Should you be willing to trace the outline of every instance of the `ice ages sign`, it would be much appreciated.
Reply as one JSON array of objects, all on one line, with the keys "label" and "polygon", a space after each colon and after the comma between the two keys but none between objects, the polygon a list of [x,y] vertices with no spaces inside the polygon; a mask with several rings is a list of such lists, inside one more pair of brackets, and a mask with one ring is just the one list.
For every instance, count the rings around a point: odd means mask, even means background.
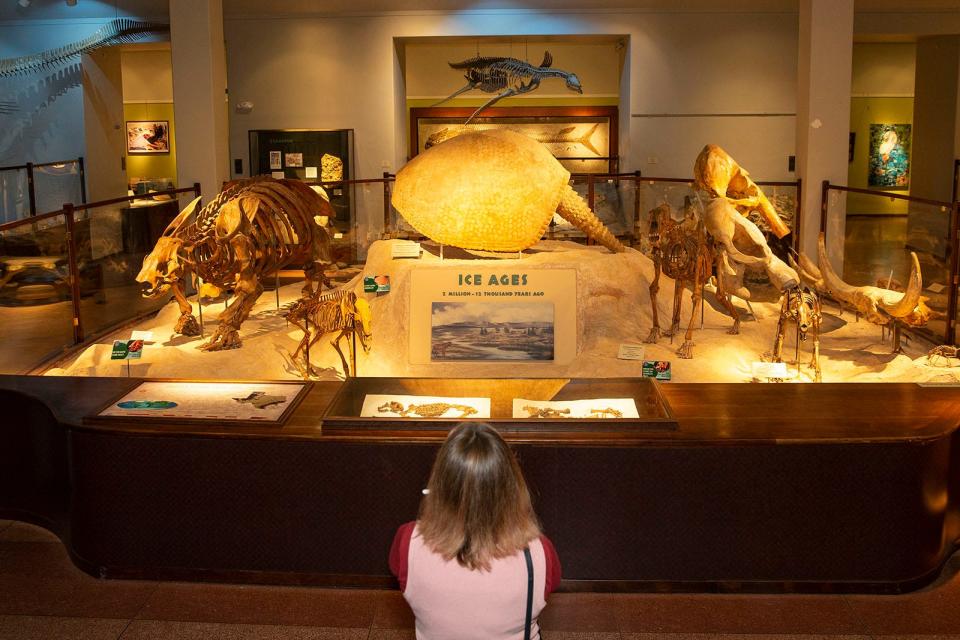
[{"label": "ice ages sign", "polygon": [[411,363],[418,364],[457,362],[501,362],[512,367],[529,363],[567,364],[575,358],[577,346],[576,271],[572,269],[530,269],[509,265],[495,269],[458,266],[417,269],[411,275]]}]

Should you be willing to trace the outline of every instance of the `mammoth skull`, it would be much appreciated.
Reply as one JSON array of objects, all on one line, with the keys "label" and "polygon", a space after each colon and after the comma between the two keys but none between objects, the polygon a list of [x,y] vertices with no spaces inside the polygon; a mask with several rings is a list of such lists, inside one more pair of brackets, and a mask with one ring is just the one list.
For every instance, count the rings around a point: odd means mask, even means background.
[{"label": "mammoth skull", "polygon": [[763,192],[750,177],[747,171],[740,166],[734,159],[721,148],[715,145],[709,144],[701,151],[695,162],[694,179],[696,187],[710,193],[713,197],[725,199],[744,215],[753,210],[758,210],[776,236],[783,239],[790,231]]},{"label": "mammoth skull", "polygon": [[709,202],[704,213],[704,226],[720,250],[721,264],[718,276],[724,279],[725,289],[741,298],[749,299],[749,292],[742,286],[742,277],[746,266],[765,270],[771,282],[781,291],[796,287],[799,283],[798,273],[771,252],[764,235],[754,223],[740,214],[726,198],[715,198]]}]

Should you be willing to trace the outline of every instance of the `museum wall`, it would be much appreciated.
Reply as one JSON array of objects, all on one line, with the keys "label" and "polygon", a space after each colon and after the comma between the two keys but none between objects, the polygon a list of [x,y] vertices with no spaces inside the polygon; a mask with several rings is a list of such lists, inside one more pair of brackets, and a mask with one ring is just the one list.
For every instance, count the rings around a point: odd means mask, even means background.
[{"label": "museum wall", "polygon": [[[793,179],[786,161],[794,152],[797,34],[796,13],[614,13],[544,14],[531,12],[482,11],[453,14],[394,14],[364,17],[226,17],[225,24],[231,109],[231,158],[239,158],[249,168],[248,131],[252,129],[355,129],[356,176],[379,176],[383,170],[396,171],[406,159],[407,143],[402,65],[394,39],[443,36],[607,34],[627,36],[626,76],[620,86],[622,169],[640,169],[649,175],[690,176],[694,159],[706,141],[722,144],[759,179]],[[232,111],[239,101],[251,101],[255,107],[246,115]],[[452,73],[448,80],[451,91],[462,84]],[[371,218],[382,217],[382,209],[371,207]],[[375,222],[367,232],[379,232]]]},{"label": "museum wall", "polygon": [[[871,124],[912,124],[916,57],[916,45],[912,43],[855,43],[853,50],[853,72],[851,86],[851,107],[850,130],[856,135],[853,159],[849,166],[848,186],[868,189],[868,177]],[[849,194],[847,204],[847,214],[907,214],[907,205],[905,201]],[[909,195],[909,189],[888,191]]]},{"label": "museum wall", "polygon": [[170,153],[158,154],[126,154],[126,174],[129,182],[144,179],[165,178],[175,185],[177,177],[175,124],[174,120],[172,74],[169,45],[162,43],[123,51],[121,59],[124,109],[124,121],[166,120],[170,126]]}]

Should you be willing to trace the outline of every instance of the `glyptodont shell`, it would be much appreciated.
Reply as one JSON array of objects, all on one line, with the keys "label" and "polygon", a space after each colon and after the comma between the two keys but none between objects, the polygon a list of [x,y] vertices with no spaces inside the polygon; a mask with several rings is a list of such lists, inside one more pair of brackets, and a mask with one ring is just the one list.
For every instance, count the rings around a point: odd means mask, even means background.
[{"label": "glyptodont shell", "polygon": [[393,205],[418,232],[437,242],[468,249],[504,252],[520,251],[535,244],[543,235],[558,207],[560,214],[613,251],[624,250],[568,184],[570,175],[542,144],[524,135],[506,130],[490,130],[462,134],[433,147],[415,157],[398,172],[392,199]]}]

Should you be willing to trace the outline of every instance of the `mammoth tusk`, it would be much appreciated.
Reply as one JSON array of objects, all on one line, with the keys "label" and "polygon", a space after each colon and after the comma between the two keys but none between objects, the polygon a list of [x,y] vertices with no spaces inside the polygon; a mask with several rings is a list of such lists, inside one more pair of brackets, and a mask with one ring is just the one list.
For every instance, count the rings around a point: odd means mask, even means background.
[{"label": "mammoth tusk", "polygon": [[913,313],[919,303],[922,290],[922,276],[918,258],[915,252],[911,252],[912,267],[905,291],[899,301],[893,302],[888,302],[885,297],[878,302],[878,306],[894,318],[903,318]]},{"label": "mammoth tusk", "polygon": [[825,241],[825,235],[821,232],[818,239],[818,251],[819,267],[826,290],[836,298],[844,301],[853,304],[852,298],[855,294],[857,288],[845,283],[835,272],[826,254]]},{"label": "mammoth tusk", "polygon": [[822,292],[826,290],[823,276],[819,269],[807,255],[803,253],[798,253],[796,260],[793,255],[788,256],[790,265],[800,274],[801,279],[805,281],[816,290]]}]

